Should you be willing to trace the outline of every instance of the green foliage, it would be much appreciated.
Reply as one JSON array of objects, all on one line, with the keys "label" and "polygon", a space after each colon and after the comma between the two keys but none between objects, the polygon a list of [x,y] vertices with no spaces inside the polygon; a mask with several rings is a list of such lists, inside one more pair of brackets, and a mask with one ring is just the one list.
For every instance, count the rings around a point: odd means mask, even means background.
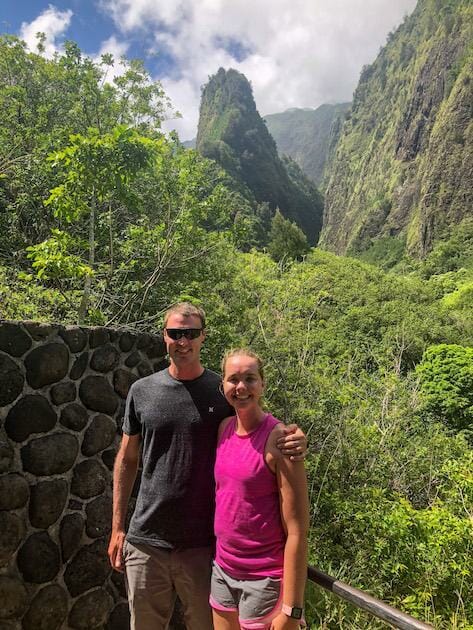
[{"label": "green foliage", "polygon": [[324,104],[314,110],[308,109],[290,109],[282,113],[267,115],[264,118],[269,132],[276,142],[279,154],[289,156],[298,164],[306,176],[319,187],[323,185],[325,174],[333,155],[333,150],[337,142],[345,115],[350,107],[350,102],[333,105]]},{"label": "green foliage", "polygon": [[295,260],[300,260],[309,250],[309,248],[306,237],[300,228],[294,223],[284,218],[278,208],[271,222],[271,227],[269,235],[268,252],[274,261]]},{"label": "green foliage", "polygon": [[239,189],[252,203],[268,203],[273,212],[278,206],[285,217],[295,222],[305,233],[310,243],[316,244],[321,227],[323,207],[323,200],[315,187],[295,165],[291,172],[278,156],[276,146],[256,108],[250,84],[243,75],[232,69],[226,71],[221,67],[216,75],[212,76],[203,90],[196,148],[202,155],[215,160],[239,183]]},{"label": "green foliage", "polygon": [[28,258],[32,260],[32,267],[37,273],[38,280],[63,279],[79,279],[85,276],[91,276],[95,273],[92,268],[82,262],[81,256],[71,253],[80,246],[85,247],[83,243],[81,244],[67,233],[57,229],[51,229],[52,237],[36,245],[27,248]]},{"label": "green foliage", "polygon": [[416,371],[420,379],[421,391],[424,401],[425,410],[440,419],[450,428],[456,431],[467,430],[473,437],[473,348],[456,345],[439,344],[428,348],[424,354],[421,363],[417,366]]},{"label": "green foliage", "polygon": [[[423,258],[448,231],[471,213],[473,182],[469,165],[473,158],[473,139],[471,123],[471,103],[473,99],[473,58],[472,37],[473,9],[470,0],[456,0],[450,3],[439,2],[441,9],[431,0],[419,0],[414,11],[390,36],[373,63],[364,67],[330,167],[321,243],[326,247],[340,254],[364,252],[379,240],[395,236],[405,241],[407,253],[417,258]],[[444,88],[438,91],[439,80]]]}]

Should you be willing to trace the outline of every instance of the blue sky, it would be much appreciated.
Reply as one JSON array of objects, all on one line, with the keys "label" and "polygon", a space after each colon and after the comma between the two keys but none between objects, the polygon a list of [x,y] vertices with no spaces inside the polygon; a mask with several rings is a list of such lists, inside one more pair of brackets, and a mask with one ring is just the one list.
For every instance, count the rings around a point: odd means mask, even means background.
[{"label": "blue sky", "polygon": [[0,0],[0,31],[22,36],[33,50],[35,45],[35,34],[39,29],[47,35],[46,55],[60,50],[65,39],[75,40],[84,52],[94,58],[102,52],[112,52],[117,59],[122,55],[142,58],[153,79],[160,80],[182,118],[165,122],[165,129],[177,128],[183,140],[192,138],[196,132],[201,87],[219,67],[233,67],[245,74],[252,83],[257,107],[262,115],[282,111],[291,107],[316,107],[325,102],[338,102],[350,100],[363,65],[372,62],[387,36],[415,6],[417,0],[57,0],[49,3],[42,0]]}]

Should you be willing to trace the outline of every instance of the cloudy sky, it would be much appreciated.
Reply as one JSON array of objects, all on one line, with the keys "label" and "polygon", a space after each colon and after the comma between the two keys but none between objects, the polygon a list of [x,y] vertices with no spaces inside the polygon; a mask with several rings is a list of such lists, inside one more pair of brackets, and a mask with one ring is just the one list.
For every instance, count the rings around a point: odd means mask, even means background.
[{"label": "cloudy sky", "polygon": [[51,55],[60,49],[65,39],[73,39],[91,58],[110,51],[117,59],[122,55],[142,58],[153,78],[161,81],[174,106],[184,117],[166,122],[166,129],[176,128],[184,141],[195,136],[201,87],[220,66],[235,68],[245,74],[252,84],[258,109],[262,115],[283,111],[291,107],[316,107],[321,104],[350,100],[363,65],[373,61],[388,35],[415,6],[417,0],[60,0],[50,3],[39,0],[0,0],[0,31],[19,35],[35,50],[35,34],[40,31],[46,34],[46,54]]}]

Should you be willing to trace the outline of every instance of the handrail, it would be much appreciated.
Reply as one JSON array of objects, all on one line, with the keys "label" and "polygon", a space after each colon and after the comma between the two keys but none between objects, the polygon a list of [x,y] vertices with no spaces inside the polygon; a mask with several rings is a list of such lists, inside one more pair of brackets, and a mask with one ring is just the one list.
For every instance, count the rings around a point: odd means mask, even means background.
[{"label": "handrail", "polygon": [[433,630],[433,626],[420,621],[375,598],[328,575],[316,568],[308,565],[308,579],[356,606],[368,612],[394,627],[403,630]]}]

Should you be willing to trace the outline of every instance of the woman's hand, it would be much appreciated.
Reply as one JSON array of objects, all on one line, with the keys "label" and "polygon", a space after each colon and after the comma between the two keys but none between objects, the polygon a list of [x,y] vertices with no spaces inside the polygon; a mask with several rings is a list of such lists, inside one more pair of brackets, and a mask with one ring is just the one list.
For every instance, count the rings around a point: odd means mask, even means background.
[{"label": "woman's hand", "polygon": [[277,446],[285,456],[288,456],[293,461],[303,461],[306,455],[308,442],[306,436],[300,428],[296,424],[292,424],[282,427],[282,431],[286,434],[278,438],[277,442]]},{"label": "woman's hand", "polygon": [[271,623],[270,630],[298,630],[300,626],[300,620],[295,619],[288,617],[285,613],[281,612],[275,617]]}]

